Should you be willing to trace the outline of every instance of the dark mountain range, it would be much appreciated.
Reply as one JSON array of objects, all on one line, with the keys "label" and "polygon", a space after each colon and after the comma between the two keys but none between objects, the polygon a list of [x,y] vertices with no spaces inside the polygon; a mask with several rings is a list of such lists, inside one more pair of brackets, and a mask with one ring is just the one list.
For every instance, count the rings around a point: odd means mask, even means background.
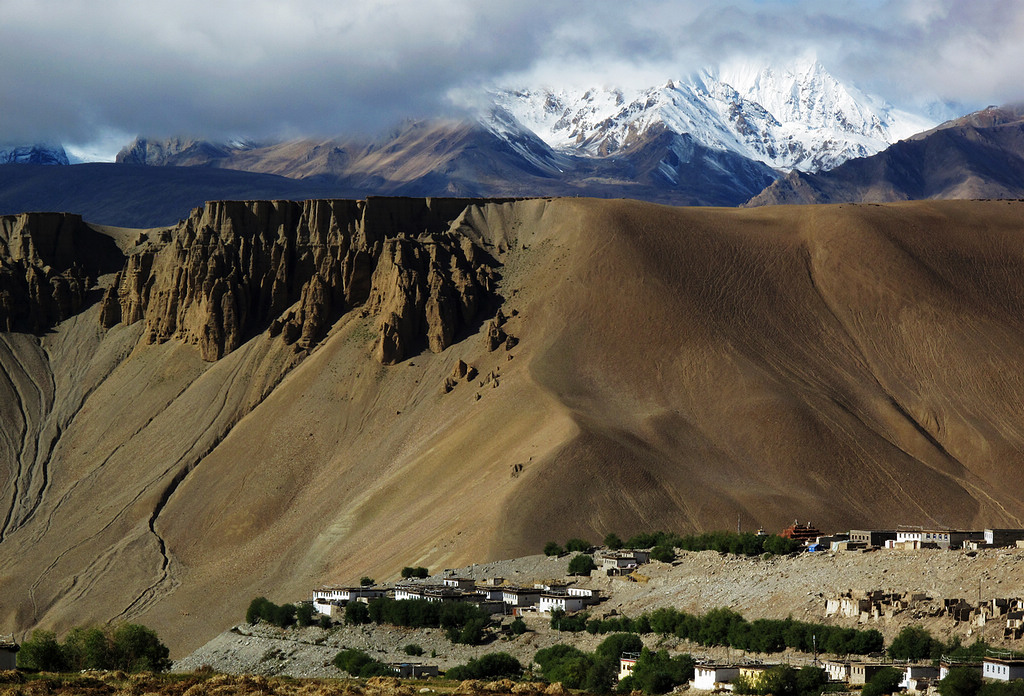
[{"label": "dark mountain range", "polygon": [[0,165],[0,215],[42,210],[80,214],[89,222],[126,227],[150,227],[173,224],[207,200],[348,198],[372,195],[409,196],[500,197],[583,196],[605,198],[631,198],[680,205],[737,205],[764,188],[777,174],[765,165],[728,151],[710,149],[687,137],[656,127],[612,157],[583,157],[558,153],[527,131],[501,137],[477,123],[423,122],[409,124],[373,142],[300,140],[268,145],[226,145],[194,140],[137,141],[120,153],[118,164],[91,164],[57,168]]},{"label": "dark mountain range", "polygon": [[812,174],[793,171],[750,200],[748,206],[807,203],[874,202],[933,199],[1010,198],[1024,197],[1024,105],[997,108],[992,107],[943,124],[936,128],[895,144],[874,156],[851,160],[830,171]]}]

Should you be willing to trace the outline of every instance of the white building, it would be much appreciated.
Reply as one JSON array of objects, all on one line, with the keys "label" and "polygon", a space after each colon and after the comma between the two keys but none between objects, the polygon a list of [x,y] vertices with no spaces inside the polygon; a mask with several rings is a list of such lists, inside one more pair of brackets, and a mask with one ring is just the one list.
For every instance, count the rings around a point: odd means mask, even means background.
[{"label": "white building", "polygon": [[952,549],[962,548],[965,541],[974,540],[980,541],[984,539],[984,531],[963,531],[944,529],[909,529],[907,530],[897,530],[895,544],[896,548],[917,549],[932,546],[944,549]]},{"label": "white building", "polygon": [[338,587],[326,586],[313,591],[313,608],[319,613],[334,617],[348,602],[360,600],[364,601],[384,595],[384,590],[371,587]]},{"label": "white building", "polygon": [[584,597],[578,597],[560,593],[551,593],[545,592],[540,595],[539,601],[538,612],[550,612],[559,609],[568,613],[582,610],[586,604]]},{"label": "white building", "polygon": [[518,607],[533,606],[539,603],[541,590],[529,588],[511,587],[504,587],[502,597],[505,604],[514,607]]},{"label": "white building", "polygon": [[690,683],[691,688],[706,691],[714,691],[723,688],[725,684],[729,684],[733,680],[739,675],[739,668],[735,666],[715,665],[696,665],[694,669],[694,678]]},{"label": "white building", "polygon": [[475,580],[467,578],[451,577],[446,577],[443,581],[445,586],[461,590],[466,590],[473,591],[476,587]]},{"label": "white building", "polygon": [[632,675],[637,661],[641,653],[623,653],[620,657],[620,667],[618,675],[618,681],[621,681],[625,678]]},{"label": "white building", "polygon": [[939,680],[945,679],[948,675],[951,669],[964,668],[969,668],[980,672],[982,668],[981,663],[977,662],[953,662],[941,661],[939,668]]},{"label": "white building", "polygon": [[1009,681],[1024,678],[1024,660],[1018,659],[1007,659],[991,657],[986,657],[982,664],[982,677],[990,679],[1004,681]]},{"label": "white building", "polygon": [[824,662],[822,666],[828,677],[829,681],[845,683],[849,681],[850,675],[850,661],[829,660]]}]

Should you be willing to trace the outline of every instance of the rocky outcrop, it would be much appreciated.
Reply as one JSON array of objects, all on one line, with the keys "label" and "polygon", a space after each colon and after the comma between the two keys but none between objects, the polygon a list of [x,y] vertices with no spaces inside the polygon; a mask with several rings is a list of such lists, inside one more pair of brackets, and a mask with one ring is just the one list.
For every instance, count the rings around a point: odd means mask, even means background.
[{"label": "rocky outcrop", "polygon": [[79,216],[53,213],[34,213],[0,217],[0,330],[42,332],[81,310],[85,305],[88,291],[100,274],[110,272],[119,266],[123,257],[111,240],[86,225]]},{"label": "rocky outcrop", "polygon": [[381,314],[377,357],[384,363],[396,363],[424,345],[436,352],[452,344],[459,329],[469,325],[492,294],[497,277],[490,255],[453,230],[470,201],[451,199],[370,198],[365,201],[307,201],[215,202],[195,211],[172,232],[172,241],[161,250],[133,254],[102,301],[101,323],[107,328],[117,323],[145,322],[144,341],[160,342],[175,338],[197,345],[204,360],[217,360],[264,328],[285,342],[309,350],[341,315],[361,305]]},{"label": "rocky outcrop", "polygon": [[387,239],[373,278],[373,287],[368,305],[370,311],[379,313],[380,338],[376,350],[376,356],[383,364],[392,364],[401,360],[423,342],[432,352],[440,352],[452,343],[458,331],[467,326],[474,320],[482,300],[492,294],[497,278],[495,270],[480,260],[471,241],[452,234],[441,234],[418,239]]}]

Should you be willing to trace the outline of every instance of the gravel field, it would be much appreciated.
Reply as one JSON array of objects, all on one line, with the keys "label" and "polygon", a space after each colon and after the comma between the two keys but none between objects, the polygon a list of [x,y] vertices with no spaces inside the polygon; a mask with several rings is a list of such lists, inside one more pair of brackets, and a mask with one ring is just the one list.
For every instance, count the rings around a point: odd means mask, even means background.
[{"label": "gravel field", "polygon": [[[653,562],[639,568],[637,578],[579,578],[580,584],[599,588],[608,599],[590,610],[593,616],[622,614],[632,616],[667,605],[698,614],[719,606],[731,607],[748,618],[783,618],[855,626],[856,619],[824,619],[825,599],[848,589],[925,592],[939,604],[945,598],[983,599],[1024,596],[1024,549],[971,552],[927,550],[801,554],[789,557],[745,558],[711,552],[681,552],[675,564]],[[604,637],[551,631],[546,615],[525,617],[530,633],[510,639],[498,639],[481,646],[453,645],[439,629],[418,630],[387,626],[337,626],[330,630],[315,628],[282,630],[271,626],[240,624],[174,664],[175,671],[190,671],[206,664],[221,672],[314,677],[343,676],[329,661],[343,648],[360,648],[383,662],[416,661],[438,665],[443,670],[490,651],[506,651],[528,664],[537,650],[561,642],[572,643],[584,650],[592,650]],[[456,575],[477,579],[501,577],[508,583],[521,584],[564,579],[569,557],[532,556],[451,569]],[[906,625],[920,624],[945,639],[956,633],[968,641],[980,636],[1001,644],[1002,622],[992,621],[983,628],[955,624],[949,617],[927,617],[927,606],[902,612],[889,621],[870,622],[865,626],[879,629],[888,641]],[[703,649],[675,639],[651,635],[644,638],[649,646],[714,658],[738,655],[737,651]],[[426,651],[422,657],[408,657],[403,648],[413,642]],[[789,655],[783,658],[801,662],[807,656]]]}]

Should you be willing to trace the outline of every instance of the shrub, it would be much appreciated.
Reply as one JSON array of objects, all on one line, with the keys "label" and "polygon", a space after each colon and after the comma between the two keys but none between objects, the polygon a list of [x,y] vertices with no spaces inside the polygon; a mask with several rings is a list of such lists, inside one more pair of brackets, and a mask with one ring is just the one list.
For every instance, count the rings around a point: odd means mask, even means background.
[{"label": "shrub", "polygon": [[560,545],[553,541],[549,541],[544,547],[543,551],[546,556],[558,556],[565,552]]},{"label": "shrub", "polygon": [[568,573],[574,575],[589,576],[593,570],[598,569],[591,555],[580,553],[573,557],[568,564]]},{"label": "shrub", "polygon": [[423,648],[417,644],[409,644],[404,647],[405,654],[412,656],[420,656],[424,654]]},{"label": "shrub", "polygon": [[520,635],[524,634],[527,630],[526,624],[521,617],[517,617],[510,623],[510,628],[511,632],[515,635]]},{"label": "shrub", "polygon": [[159,639],[154,631],[142,625],[125,623],[118,626],[112,632],[110,649],[111,661],[109,669],[119,669],[132,672],[143,671],[161,672],[170,668],[169,650]]},{"label": "shrub", "polygon": [[519,677],[523,671],[522,665],[515,657],[503,652],[485,654],[479,658],[471,659],[468,663],[450,669],[445,673],[447,678],[458,680],[477,679],[482,680]]},{"label": "shrub", "polygon": [[353,676],[363,677],[392,675],[393,671],[385,664],[375,660],[365,652],[355,649],[347,649],[337,654],[332,662],[337,667]]},{"label": "shrub", "polygon": [[330,617],[326,615],[321,615],[318,621],[319,627],[326,630],[332,628],[333,623]]},{"label": "shrub", "polygon": [[565,547],[566,551],[573,552],[589,553],[592,547],[592,545],[586,540],[579,538],[572,538],[567,541]]},{"label": "shrub", "polygon": [[614,533],[610,533],[604,537],[603,545],[612,550],[617,550],[623,548],[623,541]]},{"label": "shrub", "polygon": [[375,583],[374,579],[367,576],[363,576],[360,580],[360,585],[363,587],[373,586]]},{"label": "shrub", "polygon": [[423,579],[428,577],[429,573],[427,568],[421,566],[419,567],[404,567],[401,572],[401,576],[403,579],[414,578],[418,578]]}]

